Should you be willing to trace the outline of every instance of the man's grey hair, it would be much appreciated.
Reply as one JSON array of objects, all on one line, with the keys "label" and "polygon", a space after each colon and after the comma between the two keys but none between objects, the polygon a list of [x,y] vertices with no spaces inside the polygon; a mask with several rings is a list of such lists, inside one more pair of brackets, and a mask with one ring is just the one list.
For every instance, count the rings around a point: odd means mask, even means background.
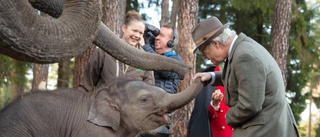
[{"label": "man's grey hair", "polygon": [[235,37],[233,36],[237,35],[235,31],[230,29],[231,28],[226,28],[222,33],[212,40],[217,41],[220,43],[224,45],[226,45],[226,44],[230,38]]}]

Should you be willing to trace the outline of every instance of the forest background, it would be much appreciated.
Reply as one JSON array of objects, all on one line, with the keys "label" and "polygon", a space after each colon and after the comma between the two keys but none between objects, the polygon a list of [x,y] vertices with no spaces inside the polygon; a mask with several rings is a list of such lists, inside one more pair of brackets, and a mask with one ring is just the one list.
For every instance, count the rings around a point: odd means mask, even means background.
[{"label": "forest background", "polygon": [[[196,72],[201,71],[200,65],[204,62],[199,55],[195,55],[190,52],[195,47],[190,34],[192,29],[201,20],[211,16],[215,16],[219,18],[222,23],[232,23],[231,27],[238,33],[242,32],[254,39],[268,49],[278,63],[282,71],[286,86],[287,98],[289,102],[299,126],[300,137],[320,137],[320,124],[319,120],[320,96],[320,72],[319,68],[320,50],[320,0],[151,0],[147,1],[137,0],[102,0],[102,4],[103,22],[112,30],[117,34],[121,36],[120,25],[127,10],[133,10],[139,11],[146,21],[154,25],[159,26],[168,23],[175,25],[178,31],[179,37],[179,42],[175,49],[182,57],[185,63],[195,68],[180,82],[179,91],[183,90],[191,84],[191,78]],[[17,97],[32,90],[43,89],[53,89],[63,87],[73,88],[77,86],[82,75],[85,66],[95,46],[92,44],[84,53],[70,60],[52,64],[38,64],[18,61],[0,54],[0,109]],[[173,136],[185,136],[188,122],[193,106],[193,102],[186,106],[175,113],[174,120],[174,132]],[[309,113],[306,115],[301,115],[306,109]],[[39,12],[42,17],[46,15]],[[311,113],[314,108],[316,113]],[[313,103],[316,107],[310,107]]]}]

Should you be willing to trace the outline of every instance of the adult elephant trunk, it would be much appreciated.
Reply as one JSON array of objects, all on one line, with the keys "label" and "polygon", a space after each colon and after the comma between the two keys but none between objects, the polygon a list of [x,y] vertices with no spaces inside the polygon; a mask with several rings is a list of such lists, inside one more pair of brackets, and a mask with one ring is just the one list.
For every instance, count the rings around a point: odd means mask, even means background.
[{"label": "adult elephant trunk", "polygon": [[130,65],[131,66],[144,69],[144,70],[173,71],[179,74],[179,79],[183,79],[189,68],[188,66],[174,59],[166,57],[156,54],[151,54],[151,53],[140,50],[136,50],[133,46],[131,46],[119,38],[119,36],[115,35],[106,25],[101,22],[99,26],[94,40],[93,43],[112,56],[125,63]]},{"label": "adult elephant trunk", "polygon": [[[0,53],[4,54],[18,60],[39,63],[52,63],[67,60],[78,55],[86,49],[92,42],[109,54],[119,60],[129,65],[146,70],[167,71],[173,71],[179,74],[181,80],[190,68],[190,67],[173,59],[145,52],[143,52],[131,47],[117,36],[101,22],[99,0],[66,0],[65,2],[62,0],[29,0],[30,4],[26,0],[1,0],[0,5]],[[35,8],[55,18],[42,17],[38,15],[34,9]],[[33,9],[30,5],[31,4],[34,8]]]},{"label": "adult elephant trunk", "polygon": [[39,14],[30,4],[27,0],[0,0],[0,53],[4,54],[18,60],[39,63],[52,63],[70,59],[70,58],[74,57],[84,51],[92,42],[101,19],[98,0],[66,0],[63,5],[64,11],[59,18],[55,19],[55,18],[39,16]]},{"label": "adult elephant trunk", "polygon": [[176,94],[168,94],[165,100],[162,105],[160,103],[160,107],[162,107],[167,108],[167,112],[171,112],[184,106],[189,103],[196,97],[199,92],[203,87],[203,83],[201,82],[199,78],[198,78],[186,89],[185,90],[180,92]]}]

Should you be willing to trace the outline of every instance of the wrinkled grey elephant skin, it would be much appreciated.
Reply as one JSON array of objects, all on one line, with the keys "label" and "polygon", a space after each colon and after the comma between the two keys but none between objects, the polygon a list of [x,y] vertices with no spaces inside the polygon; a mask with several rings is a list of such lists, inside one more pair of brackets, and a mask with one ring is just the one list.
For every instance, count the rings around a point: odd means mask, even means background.
[{"label": "wrinkled grey elephant skin", "polygon": [[[99,0],[26,0],[0,0],[0,53],[11,57],[15,59],[25,61],[37,63],[53,63],[68,60],[80,54],[88,48],[93,43],[115,58],[129,65],[146,70],[171,71],[177,72],[182,80],[190,67],[173,59],[141,51],[130,46],[111,31],[106,25],[101,22],[100,7]],[[42,16],[38,14],[34,8],[35,8],[51,16]]]},{"label": "wrinkled grey elephant skin", "polygon": [[155,86],[151,86],[141,81],[134,81],[130,80],[116,79],[106,87],[97,89],[92,95],[72,89],[60,89],[52,91],[40,91],[28,93],[6,106],[0,113],[0,136],[3,137],[132,137],[136,136],[139,132],[151,130],[171,122],[166,119],[165,115],[188,104],[197,94],[203,86],[199,80],[182,92],[175,94],[169,94],[160,88]]}]

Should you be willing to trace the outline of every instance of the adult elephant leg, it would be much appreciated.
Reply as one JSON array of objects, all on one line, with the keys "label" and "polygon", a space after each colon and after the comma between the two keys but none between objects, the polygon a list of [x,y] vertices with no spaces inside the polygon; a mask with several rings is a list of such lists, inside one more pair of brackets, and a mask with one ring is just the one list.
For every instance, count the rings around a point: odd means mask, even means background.
[{"label": "adult elephant leg", "polygon": [[70,58],[74,57],[84,51],[92,42],[96,31],[101,19],[100,14],[100,9],[98,0],[66,0],[64,4],[64,10],[61,16],[57,19],[49,17],[45,17],[39,16],[35,9],[30,4],[27,0],[0,0],[0,53],[4,54],[18,60],[39,63],[52,63],[70,59]]},{"label": "adult elephant leg", "polygon": [[173,71],[179,74],[180,79],[184,79],[184,76],[187,72],[189,68],[188,66],[174,59],[155,54],[153,54],[139,50],[131,46],[125,42],[112,32],[106,25],[101,22],[99,26],[94,40],[93,43],[99,47],[112,56],[121,61],[134,67],[141,68],[145,70],[169,71]]}]

